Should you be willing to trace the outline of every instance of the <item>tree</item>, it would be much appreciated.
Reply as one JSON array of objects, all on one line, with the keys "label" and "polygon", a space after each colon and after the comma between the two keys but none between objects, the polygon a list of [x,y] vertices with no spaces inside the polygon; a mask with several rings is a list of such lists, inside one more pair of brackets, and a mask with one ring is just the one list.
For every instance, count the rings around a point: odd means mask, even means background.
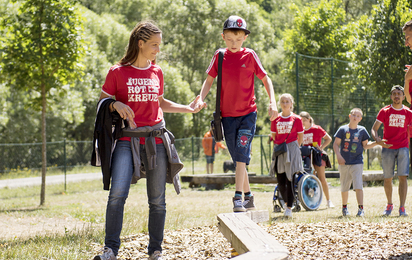
[{"label": "tree", "polygon": [[404,64],[411,64],[410,50],[404,46],[404,36],[401,29],[405,22],[410,20],[411,7],[409,1],[405,0],[382,0],[379,5],[376,5],[372,11],[372,17],[362,17],[358,24],[356,32],[359,40],[353,54],[353,58],[356,62],[359,73],[360,80],[367,88],[371,88],[379,97],[383,98],[389,102],[389,91],[392,86],[398,84],[403,86],[404,78]]},{"label": "tree", "polygon": [[28,0],[20,4],[17,15],[10,15],[4,19],[3,23],[7,37],[1,59],[4,65],[3,70],[7,75],[6,83],[31,94],[30,104],[33,109],[41,110],[42,167],[42,180],[40,200],[40,206],[45,204],[45,182],[47,161],[46,152],[46,114],[48,107],[48,100],[64,98],[70,83],[81,74],[81,58],[83,54],[83,44],[81,36],[82,25],[80,16],[76,9],[72,0]]}]

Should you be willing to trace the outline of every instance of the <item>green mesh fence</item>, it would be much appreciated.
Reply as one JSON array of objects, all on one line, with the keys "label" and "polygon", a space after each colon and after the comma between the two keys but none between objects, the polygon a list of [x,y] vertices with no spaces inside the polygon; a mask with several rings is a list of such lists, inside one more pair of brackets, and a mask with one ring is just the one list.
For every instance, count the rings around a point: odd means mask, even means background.
[{"label": "green mesh fence", "polygon": [[[58,142],[47,142],[47,169],[58,169],[65,172],[75,167],[90,165],[92,149],[92,141],[60,141]],[[22,144],[0,144],[0,175],[13,171],[30,170],[41,170],[41,143],[24,143]],[[176,139],[175,144],[180,158],[185,166],[181,174],[202,174],[206,173],[206,160],[202,145],[202,137],[192,137],[190,138]],[[254,172],[259,175],[265,175],[269,173],[269,168],[271,160],[271,150],[274,146],[268,143],[269,136],[255,136],[252,143],[252,153],[251,162],[248,168],[250,172]],[[214,173],[223,173],[223,162],[231,160],[228,150],[220,150],[215,156],[214,169]],[[96,167],[96,172],[101,170]]]},{"label": "green mesh fence", "polygon": [[[363,113],[363,118],[359,125],[365,126],[369,133],[376,119],[377,114],[381,108],[385,105],[383,101],[376,96],[375,93],[359,83],[356,72],[352,63],[331,58],[321,58],[308,56],[296,53],[296,93],[294,93],[296,101],[296,114],[304,111],[309,112],[316,124],[322,126],[332,137],[340,126],[349,122],[348,116],[351,110],[356,107],[362,109]],[[332,155],[332,144],[328,146]]]}]

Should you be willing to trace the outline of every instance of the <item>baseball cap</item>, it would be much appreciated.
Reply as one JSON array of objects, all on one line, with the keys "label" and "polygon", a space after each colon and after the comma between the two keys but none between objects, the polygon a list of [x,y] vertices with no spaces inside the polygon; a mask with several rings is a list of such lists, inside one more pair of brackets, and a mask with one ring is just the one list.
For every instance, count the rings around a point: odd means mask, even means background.
[{"label": "baseball cap", "polygon": [[404,92],[404,88],[403,87],[399,85],[396,85],[391,88],[391,93],[395,90],[399,90],[403,92]]},{"label": "baseball cap", "polygon": [[250,34],[250,32],[251,31],[247,30],[247,26],[246,21],[242,18],[238,16],[230,16],[225,22],[223,26],[223,31],[227,29],[238,29],[243,30],[246,34]]}]

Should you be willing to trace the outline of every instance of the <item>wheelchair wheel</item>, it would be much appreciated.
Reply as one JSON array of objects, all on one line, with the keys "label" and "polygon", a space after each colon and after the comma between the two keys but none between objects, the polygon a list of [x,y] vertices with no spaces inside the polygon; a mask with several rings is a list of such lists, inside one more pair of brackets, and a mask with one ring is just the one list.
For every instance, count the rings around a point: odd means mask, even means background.
[{"label": "wheelchair wheel", "polygon": [[296,212],[300,212],[301,210],[301,206],[298,204],[296,204],[293,208],[293,210],[291,211]]},{"label": "wheelchair wheel", "polygon": [[285,209],[285,203],[278,188],[276,187],[274,194],[273,204],[274,206],[274,212],[281,212],[282,209]]},{"label": "wheelchair wheel", "polygon": [[313,211],[318,209],[321,204],[322,200],[323,192],[322,187],[320,181],[316,176],[310,174],[306,174],[299,180],[298,187],[298,192],[299,200],[304,208],[309,211]]},{"label": "wheelchair wheel", "polygon": [[278,213],[281,212],[281,207],[279,205],[275,204],[274,207],[274,212]]}]

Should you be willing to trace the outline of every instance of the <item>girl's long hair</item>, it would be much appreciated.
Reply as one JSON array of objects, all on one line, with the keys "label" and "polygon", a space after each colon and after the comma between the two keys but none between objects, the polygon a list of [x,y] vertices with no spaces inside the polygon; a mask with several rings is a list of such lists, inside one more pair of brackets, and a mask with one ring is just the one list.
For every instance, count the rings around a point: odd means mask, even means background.
[{"label": "girl's long hair", "polygon": [[313,124],[313,119],[308,112],[304,111],[303,111],[298,115],[302,118],[305,118],[309,120],[310,124]]},{"label": "girl's long hair", "polygon": [[[123,58],[119,62],[119,64],[124,65],[131,65],[137,60],[139,52],[139,47],[138,43],[140,39],[145,42],[147,42],[153,34],[160,34],[163,32],[151,21],[144,21],[138,23],[132,31],[130,37],[128,45],[126,48],[126,52]],[[155,64],[156,58],[151,62]]]}]

